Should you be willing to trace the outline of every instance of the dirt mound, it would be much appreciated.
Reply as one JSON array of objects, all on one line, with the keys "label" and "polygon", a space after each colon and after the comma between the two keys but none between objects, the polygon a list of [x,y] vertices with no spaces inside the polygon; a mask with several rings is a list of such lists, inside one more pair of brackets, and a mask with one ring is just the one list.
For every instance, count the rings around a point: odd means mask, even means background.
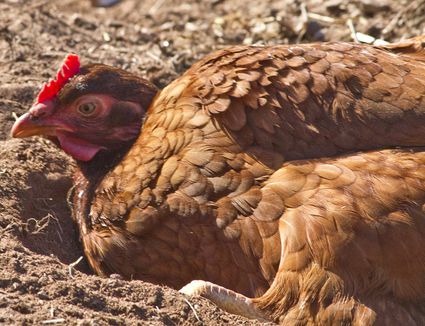
[{"label": "dirt mound", "polygon": [[257,324],[257,322],[226,314],[203,298],[186,298],[174,290],[138,281],[127,282],[117,278],[105,279],[92,275],[84,259],[72,268],[68,266],[83,256],[75,227],[71,220],[67,204],[67,193],[70,186],[73,162],[48,141],[38,138],[27,140],[10,139],[9,132],[15,117],[26,111],[42,83],[53,75],[66,53],[77,51],[85,62],[100,62],[124,68],[147,77],[159,87],[163,87],[206,53],[229,44],[280,43],[331,40],[352,40],[350,26],[358,32],[389,41],[425,33],[425,1],[407,1],[389,0],[377,2],[366,0],[350,1],[346,0],[302,1],[297,0],[245,2],[237,0],[180,1],[164,0],[126,0],[111,9],[92,8],[88,0],[66,0],[55,6],[52,1],[5,0],[0,3],[0,255],[0,324],[134,324],[146,322],[153,325],[196,324]]}]

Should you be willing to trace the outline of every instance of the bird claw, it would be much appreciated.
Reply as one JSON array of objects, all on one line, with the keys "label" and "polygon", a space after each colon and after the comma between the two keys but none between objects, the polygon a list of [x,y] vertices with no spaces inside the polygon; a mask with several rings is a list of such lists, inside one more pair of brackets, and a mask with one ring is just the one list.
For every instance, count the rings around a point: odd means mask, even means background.
[{"label": "bird claw", "polygon": [[208,284],[208,283],[212,284],[212,283],[200,280],[194,280],[187,284],[178,291],[189,296],[198,295],[202,296],[205,291],[206,293],[205,288]]},{"label": "bird claw", "polygon": [[260,310],[255,307],[251,299],[241,294],[210,282],[199,280],[194,280],[189,283],[180,289],[179,292],[191,296],[198,295],[208,299],[222,309],[230,313],[240,315],[252,319],[257,319],[264,322],[271,321]]}]

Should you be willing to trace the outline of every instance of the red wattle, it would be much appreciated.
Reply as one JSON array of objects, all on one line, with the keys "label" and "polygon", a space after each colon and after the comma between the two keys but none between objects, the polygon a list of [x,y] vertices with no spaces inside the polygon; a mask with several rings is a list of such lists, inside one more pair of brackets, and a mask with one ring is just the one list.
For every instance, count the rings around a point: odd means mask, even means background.
[{"label": "red wattle", "polygon": [[70,155],[75,159],[81,161],[88,161],[92,160],[95,155],[104,147],[96,145],[70,135],[62,133],[57,133],[57,137],[59,141],[61,147],[66,153]]}]

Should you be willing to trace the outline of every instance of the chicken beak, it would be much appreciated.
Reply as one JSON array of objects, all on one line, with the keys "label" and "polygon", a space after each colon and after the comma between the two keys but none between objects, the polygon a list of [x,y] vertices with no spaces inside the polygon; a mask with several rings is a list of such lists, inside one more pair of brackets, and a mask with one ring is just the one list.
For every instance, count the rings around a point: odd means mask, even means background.
[{"label": "chicken beak", "polygon": [[34,124],[29,113],[25,113],[25,114],[19,117],[15,122],[12,128],[11,132],[11,136],[15,138],[23,138],[38,134],[38,129]]},{"label": "chicken beak", "polygon": [[28,112],[18,118],[18,119],[14,124],[11,131],[11,136],[15,138],[24,138],[36,135],[51,135],[53,131],[54,127],[47,125],[43,124],[42,119],[36,118],[32,116],[29,112]]},{"label": "chicken beak", "polygon": [[43,136],[50,136],[55,135],[56,131],[58,128],[58,121],[52,120],[52,114],[55,110],[55,105],[54,100],[47,100],[41,103],[36,103],[30,108],[28,112],[22,115],[14,124],[11,131],[11,136],[17,138],[24,138],[36,135]]}]

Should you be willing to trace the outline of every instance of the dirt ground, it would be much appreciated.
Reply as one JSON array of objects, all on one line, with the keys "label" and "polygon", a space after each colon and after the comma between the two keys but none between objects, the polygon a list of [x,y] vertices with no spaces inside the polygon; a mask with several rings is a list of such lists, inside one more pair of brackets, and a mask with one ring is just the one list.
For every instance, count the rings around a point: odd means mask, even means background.
[{"label": "dirt ground", "polygon": [[[92,274],[83,258],[73,269],[69,266],[83,255],[76,230],[71,220],[65,197],[71,184],[73,162],[43,138],[24,140],[10,139],[9,132],[16,116],[26,111],[44,81],[53,75],[67,52],[77,52],[85,62],[100,62],[121,67],[145,76],[162,88],[206,53],[229,44],[273,43],[289,43],[334,40],[353,40],[352,30],[390,42],[425,33],[425,0],[359,0],[355,1],[341,0],[272,0],[252,1],[230,0],[143,0],[124,0],[117,6],[110,8],[92,8],[88,0],[41,1],[17,0],[2,0],[0,7],[0,324],[26,325],[31,324],[101,325],[134,324],[165,325],[185,324],[194,325],[216,325],[221,324],[250,325],[259,323],[223,312],[203,298],[187,298],[172,289],[138,281],[129,282],[118,279],[103,279]],[[363,40],[362,34],[356,35]]]}]

